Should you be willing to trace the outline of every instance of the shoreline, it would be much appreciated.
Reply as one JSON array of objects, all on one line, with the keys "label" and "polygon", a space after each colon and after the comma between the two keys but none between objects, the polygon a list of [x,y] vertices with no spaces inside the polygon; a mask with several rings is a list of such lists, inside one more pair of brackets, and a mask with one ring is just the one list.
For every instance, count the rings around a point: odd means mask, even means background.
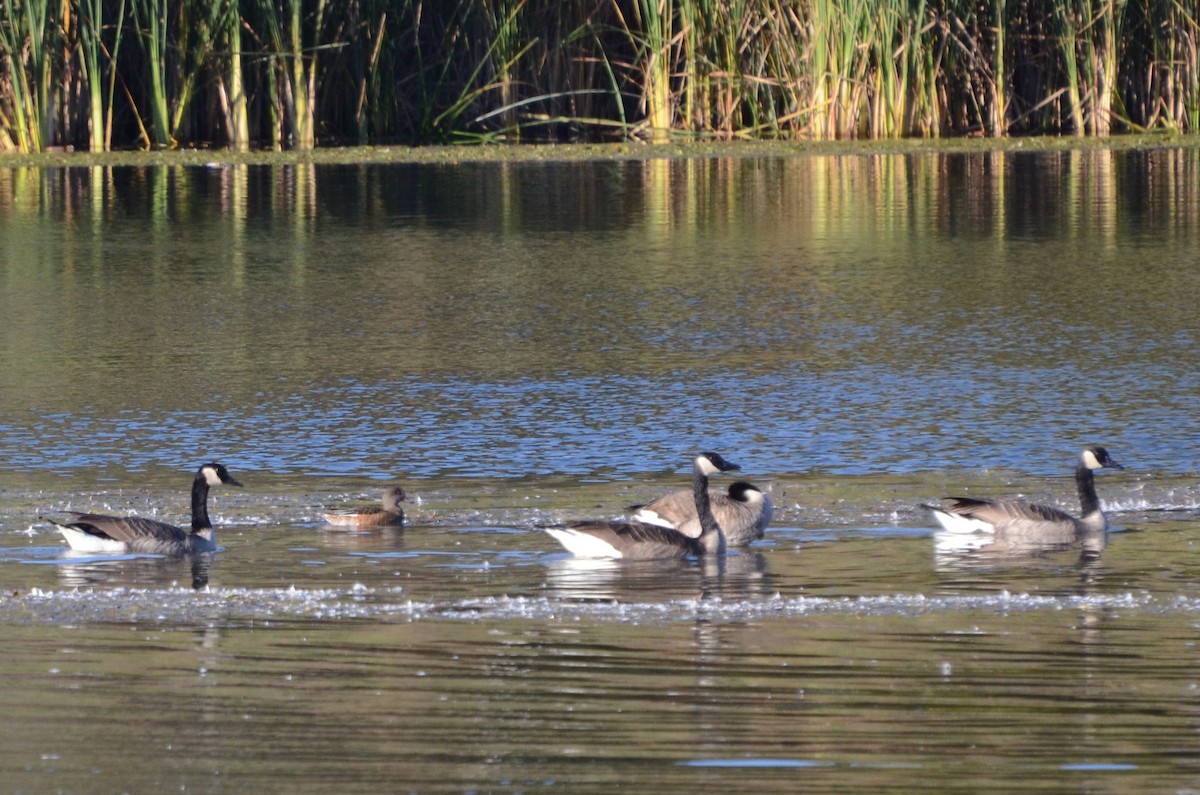
[{"label": "shoreline", "polygon": [[816,141],[738,141],[649,144],[627,141],[597,144],[471,144],[467,145],[319,147],[311,150],[257,150],[245,152],[218,149],[134,150],[98,152],[85,151],[28,153],[0,152],[0,167],[94,167],[159,165],[176,166],[207,166],[317,164],[448,164],[506,162],[569,162],[674,159],[686,159],[933,154],[956,154],[986,152],[1048,152],[1109,150],[1124,151],[1172,148],[1200,148],[1200,136],[1165,133],[1144,133],[1097,138],[1072,136]]}]

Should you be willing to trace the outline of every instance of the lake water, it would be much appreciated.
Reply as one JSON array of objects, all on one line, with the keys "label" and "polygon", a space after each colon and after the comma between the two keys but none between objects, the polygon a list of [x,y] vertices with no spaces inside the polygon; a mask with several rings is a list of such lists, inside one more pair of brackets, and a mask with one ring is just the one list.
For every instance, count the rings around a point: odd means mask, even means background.
[{"label": "lake water", "polygon": [[[1118,151],[707,158],[584,162],[0,169],[0,709],[5,713],[0,778],[6,791],[577,792],[599,791],[1200,792],[1200,338],[1200,148]],[[777,513],[764,541],[718,561],[590,565],[567,557],[539,525],[622,515],[627,506],[688,484],[692,454],[717,449],[772,496]],[[948,494],[1021,496],[1078,512],[1071,469],[1082,446],[1100,443],[1127,469],[1096,478],[1114,529],[1102,554],[948,549],[919,503]],[[191,473],[209,459],[225,463],[245,488],[214,488],[209,504],[223,551],[196,561],[73,555],[39,515],[66,509],[135,513],[186,524]],[[323,524],[323,509],[373,502],[392,481],[411,492],[405,529],[351,534]]]}]

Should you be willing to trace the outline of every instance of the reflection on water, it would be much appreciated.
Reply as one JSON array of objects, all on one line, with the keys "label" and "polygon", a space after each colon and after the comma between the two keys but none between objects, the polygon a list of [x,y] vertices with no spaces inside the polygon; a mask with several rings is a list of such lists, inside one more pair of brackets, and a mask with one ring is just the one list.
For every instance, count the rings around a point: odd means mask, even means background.
[{"label": "reflection on water", "polygon": [[0,456],[20,469],[180,467],[204,448],[244,469],[365,476],[594,475],[662,471],[701,440],[749,453],[762,472],[825,470],[846,474],[1006,466],[1025,471],[1054,472],[1066,450],[1095,440],[1148,468],[1174,468],[1200,428],[1189,405],[1199,383],[1194,325],[1197,151],[1164,149],[1146,152],[820,157],[554,164],[363,167],[336,166],[0,171],[6,344],[0,352],[7,421]]},{"label": "reflection on water", "polygon": [[[1195,629],[1200,610],[1196,472],[1200,204],[1197,149],[1150,151],[851,156],[586,163],[0,170],[0,669],[8,733],[0,749],[0,777],[12,791],[599,791],[656,789],[862,791],[1186,791],[1200,786]],[[730,452],[771,496],[777,515],[763,542],[723,559],[634,565],[569,559],[537,526],[604,516],[687,484],[687,462],[699,448]],[[1068,549],[950,548],[918,506],[946,494],[1012,495],[1074,511],[1066,473],[1083,443],[1103,443],[1130,468],[1105,479],[1100,494],[1117,532]],[[72,557],[37,515],[62,507],[180,519],[189,473],[210,458],[235,466],[246,489],[212,498],[222,551],[202,559]],[[400,481],[417,497],[406,527],[366,533],[331,529],[319,519],[327,506],[377,500],[381,483]]]},{"label": "reflection on water", "polygon": [[940,571],[984,569],[1000,566],[1035,567],[1038,560],[1055,561],[1052,565],[1061,565],[1068,561],[1085,569],[1099,560],[1108,544],[1107,533],[1098,533],[1072,544],[1041,544],[1031,539],[1010,542],[998,541],[989,535],[957,533],[939,529],[933,532],[934,562]]},{"label": "reflection on water", "polygon": [[[0,546],[0,566],[7,564],[33,565],[52,570],[56,576],[52,586],[69,589],[88,588],[171,588],[189,585],[196,590],[206,587],[218,558],[217,553],[201,553],[172,556],[130,553],[109,555],[78,551],[66,546],[62,538],[51,531],[39,540],[59,546],[22,547]],[[16,587],[19,579],[13,578],[8,581]],[[41,580],[34,580],[43,587]],[[30,587],[22,583],[20,587]]]},{"label": "reflection on water", "polygon": [[[768,544],[719,561],[597,566],[561,556],[536,534],[408,527],[403,549],[346,550],[332,534],[315,528],[259,528],[252,542],[230,530],[208,590],[129,580],[148,559],[109,561],[108,575],[77,589],[31,588],[0,597],[5,679],[0,688],[10,722],[24,728],[0,748],[4,779],[20,789],[140,787],[275,787],[356,792],[398,787],[447,792],[571,783],[571,789],[656,786],[791,787],[798,766],[809,788],[948,791],[1007,791],[1031,775],[1052,785],[1066,768],[1102,776],[1076,782],[1081,788],[1185,786],[1197,772],[1194,626],[1200,608],[1189,523],[1157,525],[1152,535],[1121,532],[1101,559],[1085,566],[1067,553],[960,568],[932,568],[928,536],[884,532],[793,547]],[[50,567],[0,561],[0,577],[39,576]],[[487,565],[446,566],[468,535],[464,557]],[[1132,775],[1115,782],[1103,777],[1110,767]]]},{"label": "reflection on water", "polygon": [[[217,630],[149,625],[134,634],[85,625],[52,638],[39,626],[14,626],[5,656],[7,669],[33,686],[6,697],[11,717],[31,726],[0,753],[6,765],[33,760],[16,782],[163,782],[200,788],[214,776],[238,786],[273,782],[312,791],[337,784],[354,792],[388,784],[445,792],[569,780],[573,787],[696,785],[795,785],[780,760],[794,760],[826,771],[805,783],[824,792],[850,785],[886,789],[1002,791],[1030,775],[1050,783],[1064,766],[1134,766],[1138,775],[1107,783],[1117,789],[1158,781],[1185,784],[1194,773],[1196,717],[1179,671],[1198,662],[1175,618],[1116,601],[999,613],[981,609],[872,613],[812,612],[799,619],[666,621],[645,615],[629,621],[579,621],[577,616],[371,624],[275,620]],[[64,746],[31,717],[62,710],[81,746]],[[117,762],[127,742],[151,750]],[[121,656],[139,661],[137,672],[121,669]]]},{"label": "reflection on water", "polygon": [[648,592],[658,596],[673,595],[679,598],[739,600],[749,598],[762,598],[771,584],[765,559],[761,554],[744,551],[717,558],[703,558],[693,561],[664,560],[654,561],[628,561],[567,557],[555,558],[546,565],[546,588],[558,599],[583,602],[595,601],[619,603],[635,597],[640,592]]},{"label": "reflection on water", "polygon": [[139,588],[172,587],[188,581],[192,588],[199,589],[208,585],[211,570],[216,558],[215,553],[201,553],[168,557],[137,554],[102,556],[65,549],[57,561],[45,561],[54,564],[62,587],[68,588],[95,587]]}]

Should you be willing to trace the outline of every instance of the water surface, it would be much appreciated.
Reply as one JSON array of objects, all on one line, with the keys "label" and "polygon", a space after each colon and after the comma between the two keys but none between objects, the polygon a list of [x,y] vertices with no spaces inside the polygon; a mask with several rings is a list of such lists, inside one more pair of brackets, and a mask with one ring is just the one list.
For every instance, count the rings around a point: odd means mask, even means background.
[{"label": "water surface", "polygon": [[[1196,471],[1200,193],[1195,150],[768,158],[592,163],[0,170],[0,627],[1,703],[18,729],[0,751],[0,773],[14,790],[576,791],[678,787],[902,791],[1185,791],[1200,786]],[[721,561],[602,566],[570,560],[538,526],[573,518],[621,516],[626,506],[687,484],[688,458],[701,448],[722,451],[773,496],[777,517],[764,542]],[[918,504],[944,494],[1021,495],[1074,511],[1072,461],[1086,443],[1103,443],[1127,469],[1098,478],[1115,529],[1101,555],[946,550]],[[185,523],[190,473],[205,460],[223,461],[246,488],[213,490],[211,509],[224,551],[200,561],[72,556],[38,515],[67,508],[137,513]],[[354,535],[323,525],[323,508],[372,501],[393,480],[414,494],[405,530]]]}]

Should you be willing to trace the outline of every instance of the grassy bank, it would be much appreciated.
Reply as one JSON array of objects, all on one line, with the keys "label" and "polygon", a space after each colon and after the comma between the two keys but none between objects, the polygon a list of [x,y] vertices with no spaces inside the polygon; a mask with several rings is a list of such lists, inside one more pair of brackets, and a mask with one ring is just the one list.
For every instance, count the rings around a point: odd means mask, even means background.
[{"label": "grassy bank", "polygon": [[986,0],[564,0],[356,0],[0,0],[0,150],[36,152],[59,146],[93,150],[197,147],[301,149],[330,145],[417,144],[494,141],[639,139],[648,141],[765,139],[822,140],[1008,136],[1036,133],[1094,136],[1155,130],[1194,135],[1200,128],[1200,21],[1195,0]]}]

